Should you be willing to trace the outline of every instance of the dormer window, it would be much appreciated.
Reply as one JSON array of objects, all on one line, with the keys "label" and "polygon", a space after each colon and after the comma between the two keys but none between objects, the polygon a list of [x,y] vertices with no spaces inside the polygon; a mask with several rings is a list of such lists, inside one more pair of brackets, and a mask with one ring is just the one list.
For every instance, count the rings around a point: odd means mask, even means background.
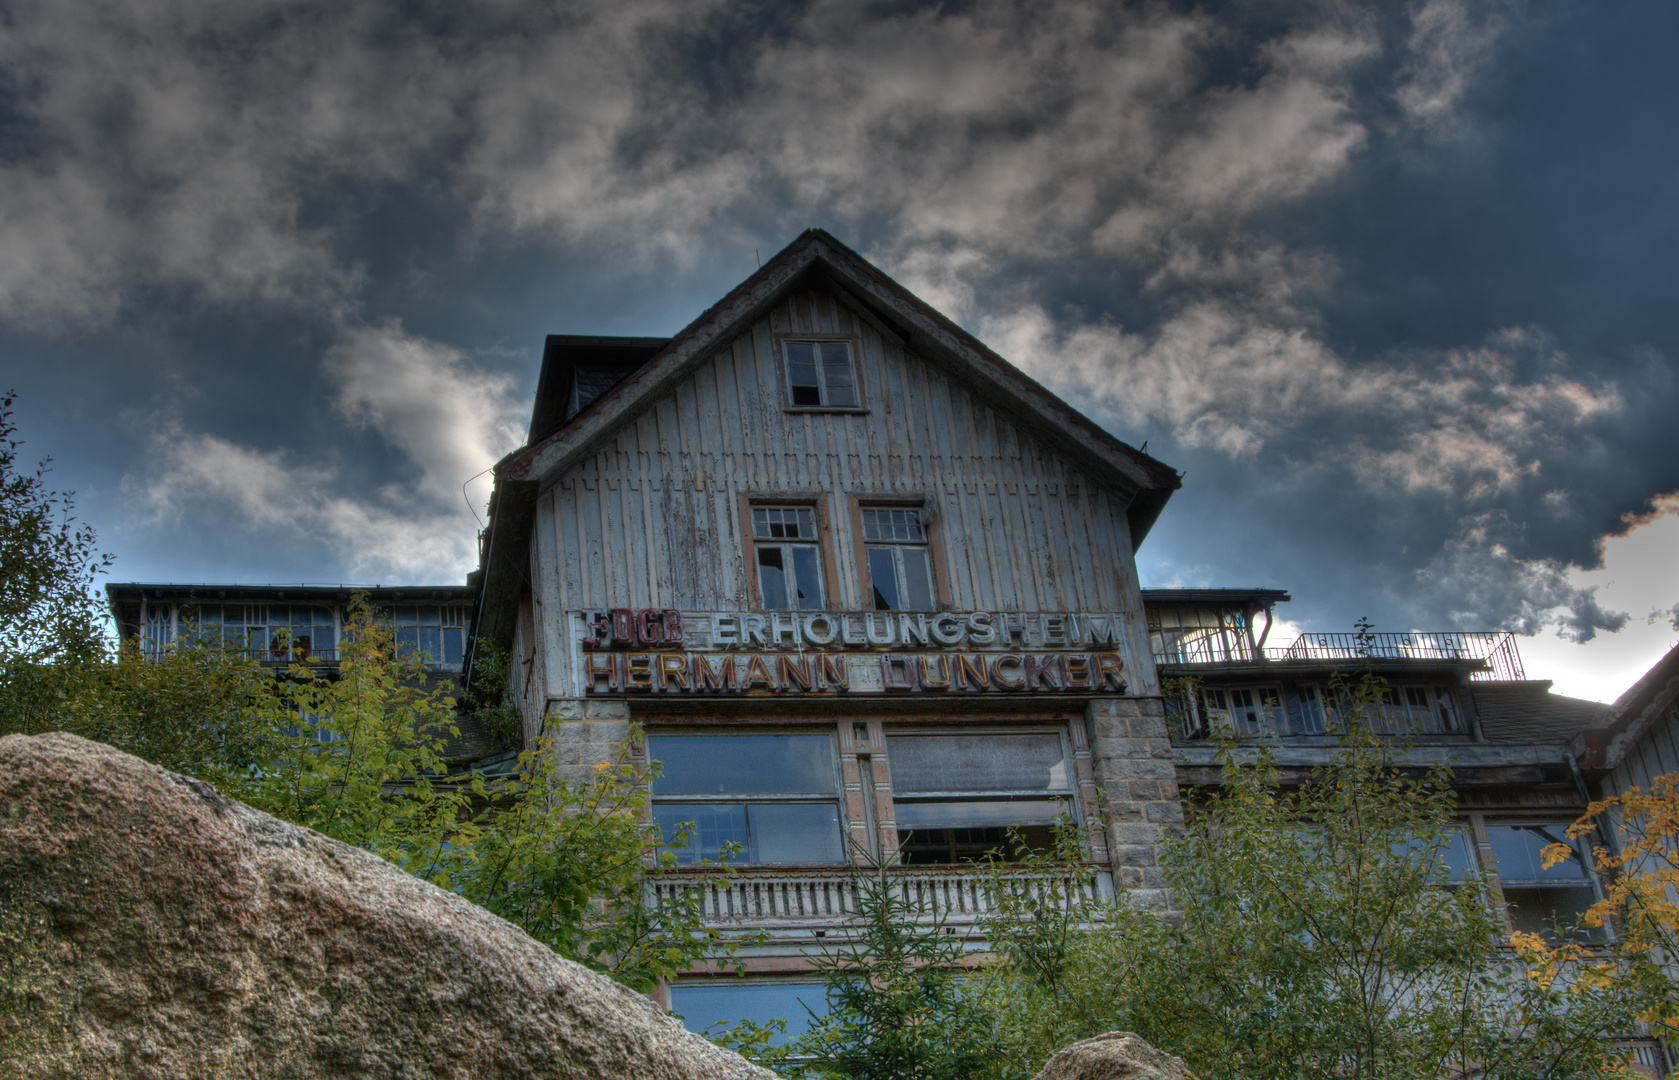
[{"label": "dormer window", "polygon": [[830,409],[854,409],[862,406],[852,344],[849,340],[789,340],[784,343],[789,404],[795,408]]}]

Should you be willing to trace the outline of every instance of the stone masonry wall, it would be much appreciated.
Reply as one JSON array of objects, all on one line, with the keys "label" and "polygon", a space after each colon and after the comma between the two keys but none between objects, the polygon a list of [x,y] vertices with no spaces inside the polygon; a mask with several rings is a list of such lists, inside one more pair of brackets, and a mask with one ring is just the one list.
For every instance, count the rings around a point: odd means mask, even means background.
[{"label": "stone masonry wall", "polygon": [[580,780],[590,775],[596,765],[614,761],[630,727],[630,705],[623,701],[566,699],[550,702],[544,724],[543,733],[550,741],[549,752],[563,779]]},{"label": "stone masonry wall", "polygon": [[1086,716],[1096,781],[1106,822],[1115,889],[1136,903],[1164,906],[1169,902],[1160,866],[1163,831],[1184,820],[1163,704],[1159,698],[1096,699],[1087,706]]}]

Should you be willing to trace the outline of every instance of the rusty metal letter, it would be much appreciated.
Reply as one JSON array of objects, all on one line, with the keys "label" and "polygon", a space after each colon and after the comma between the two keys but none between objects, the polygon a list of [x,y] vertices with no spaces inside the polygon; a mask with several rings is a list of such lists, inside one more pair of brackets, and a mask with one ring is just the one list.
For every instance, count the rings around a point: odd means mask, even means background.
[{"label": "rusty metal letter", "polygon": [[1017,673],[1023,671],[1023,660],[1020,654],[1009,653],[998,657],[992,662],[990,679],[993,686],[1000,690],[1011,691],[1022,690],[1025,686],[1025,679],[1019,674],[1008,676],[1003,675],[1004,664],[1010,664]]},{"label": "rusty metal letter", "polygon": [[730,654],[719,657],[721,668],[714,668],[703,654],[694,654],[692,658],[692,674],[693,688],[697,691],[715,690],[720,691],[733,691],[737,689],[737,671],[734,657]]},{"label": "rusty metal letter", "polygon": [[1062,680],[1058,672],[1060,668],[1060,657],[1057,653],[1036,658],[1029,654],[1024,657],[1025,680],[1029,688],[1034,691],[1044,688],[1054,691],[1062,690]]},{"label": "rusty metal letter", "polygon": [[634,617],[632,611],[626,608],[611,609],[612,643],[614,647],[626,648],[635,644]]},{"label": "rusty metal letter", "polygon": [[688,662],[683,653],[659,653],[659,664],[660,690],[669,692],[674,681],[680,690],[687,691],[690,687]]},{"label": "rusty metal letter", "polygon": [[971,656],[958,654],[956,661],[957,665],[956,678],[959,689],[965,684],[978,692],[988,689],[989,681],[986,657],[982,654],[976,653]]},{"label": "rusty metal letter", "polygon": [[618,655],[609,653],[591,653],[584,658],[585,693],[595,694],[598,681],[603,678],[607,681],[607,693],[617,692],[620,686],[619,659]]},{"label": "rusty metal letter", "polygon": [[892,654],[886,654],[881,657],[882,684],[884,689],[890,692],[902,692],[914,689],[913,659],[907,656]]}]

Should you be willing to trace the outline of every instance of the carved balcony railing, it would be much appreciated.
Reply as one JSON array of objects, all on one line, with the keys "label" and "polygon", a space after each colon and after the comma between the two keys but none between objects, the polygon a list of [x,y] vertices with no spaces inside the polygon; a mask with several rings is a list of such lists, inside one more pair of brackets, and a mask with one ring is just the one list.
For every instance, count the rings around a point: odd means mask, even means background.
[{"label": "carved balcony railing", "polygon": [[[807,931],[842,926],[856,913],[858,892],[874,880],[872,870],[773,871],[750,869],[731,873],[697,870],[664,872],[650,876],[654,903],[674,902],[684,890],[699,890],[705,921],[724,930]],[[992,874],[964,866],[888,869],[886,876],[889,888],[926,913],[922,918],[956,928],[972,926],[993,911]],[[1006,888],[1025,890],[1033,899],[1071,907],[1113,897],[1112,881],[1105,870],[1093,868],[1066,874],[1013,873],[1005,875]]]}]

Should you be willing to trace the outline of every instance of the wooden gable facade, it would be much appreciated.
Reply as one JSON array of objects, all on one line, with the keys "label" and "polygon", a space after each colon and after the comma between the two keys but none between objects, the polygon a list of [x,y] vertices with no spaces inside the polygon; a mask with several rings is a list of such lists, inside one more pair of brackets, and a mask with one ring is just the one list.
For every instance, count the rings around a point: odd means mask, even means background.
[{"label": "wooden gable facade", "polygon": [[[1064,813],[1082,825],[1096,859],[1083,889],[1159,895],[1158,830],[1179,816],[1173,767],[1137,577],[1135,549],[1178,484],[1177,473],[1112,437],[825,233],[809,231],[673,339],[550,338],[529,445],[500,462],[476,586],[475,647],[506,646],[529,740],[580,773],[611,758],[634,721],[665,771],[652,790],[656,822],[698,821],[694,858],[729,840],[743,844],[736,873],[711,884],[718,920],[775,936],[750,964],[761,971],[799,970],[805,949],[842,920],[849,868],[876,859],[937,881],[971,922],[981,889],[967,860],[1001,844],[1010,825],[1043,832]],[[659,886],[683,888],[699,867]]]},{"label": "wooden gable facade", "polygon": [[[870,611],[861,512],[871,506],[918,508],[928,533],[937,610],[998,613],[1116,613],[1124,629],[1114,644],[1137,691],[1149,694],[1152,684],[1125,497],[908,349],[898,337],[829,292],[807,288],[790,295],[575,464],[544,478],[535,506],[531,560],[534,611],[542,613],[538,644],[547,699],[573,697],[576,612],[609,609],[741,612],[761,609],[751,533],[753,506],[809,506],[819,526],[823,609],[838,613]],[[790,340],[838,341],[852,348],[863,405],[850,410],[797,410],[787,405],[782,347]]]}]

